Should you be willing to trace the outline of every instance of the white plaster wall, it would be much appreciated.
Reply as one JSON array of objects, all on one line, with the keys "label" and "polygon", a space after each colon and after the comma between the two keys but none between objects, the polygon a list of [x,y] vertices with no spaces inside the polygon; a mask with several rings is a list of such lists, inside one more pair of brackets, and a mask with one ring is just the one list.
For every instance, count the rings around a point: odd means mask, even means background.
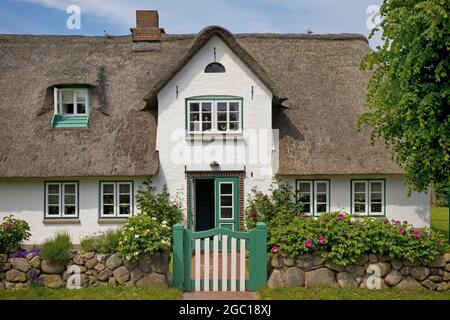
[{"label": "white plaster wall", "polygon": [[330,179],[330,207],[331,211],[341,211],[350,212],[351,201],[350,194],[350,189],[351,179],[369,179],[373,180],[380,179],[386,179],[386,218],[405,221],[419,227],[430,226],[430,193],[412,193],[411,197],[408,197],[408,190],[405,184],[405,177],[401,175],[391,175],[389,176],[316,176],[282,177],[282,180],[287,182],[295,189],[295,179],[308,179],[313,180]]},{"label": "white plaster wall", "polygon": [[94,178],[90,179],[67,179],[71,181],[79,181],[79,224],[75,224],[51,225],[43,223],[44,215],[44,180],[36,180],[26,181],[20,180],[0,181],[0,221],[6,216],[12,214],[17,218],[25,220],[29,223],[31,230],[31,239],[26,243],[33,244],[40,244],[60,230],[64,230],[69,232],[72,238],[73,244],[79,244],[81,238],[94,234],[96,232],[105,231],[112,228],[120,227],[122,224],[98,224],[99,212],[99,181],[134,181],[134,195],[144,180],[143,178],[121,178],[113,179]]},{"label": "white plaster wall", "polygon": [[[258,186],[261,190],[267,190],[270,186],[273,173],[271,159],[266,163],[246,157],[241,161],[226,162],[226,156],[235,155],[237,149],[244,150],[246,155],[255,155],[255,143],[246,135],[256,129],[264,130],[271,139],[272,135],[272,94],[265,86],[231,50],[217,37],[213,37],[167,85],[158,95],[158,121],[157,150],[159,151],[160,165],[159,174],[153,179],[158,185],[167,184],[169,191],[172,195],[180,194],[184,202],[186,198],[185,166],[188,171],[211,171],[209,164],[211,160],[217,160],[221,165],[221,170],[241,170],[246,169],[246,177],[244,183],[246,196],[254,186]],[[223,147],[224,141],[205,142],[199,141],[192,142],[186,138],[185,129],[185,99],[189,97],[204,96],[237,96],[243,98],[243,117],[244,135],[235,142]],[[216,61],[222,63],[226,69],[226,73],[204,73],[205,66],[214,61],[214,46],[218,57]],[[175,93],[178,85],[178,99]],[[190,154],[200,158],[189,157]],[[252,96],[251,86],[254,87]]]}]

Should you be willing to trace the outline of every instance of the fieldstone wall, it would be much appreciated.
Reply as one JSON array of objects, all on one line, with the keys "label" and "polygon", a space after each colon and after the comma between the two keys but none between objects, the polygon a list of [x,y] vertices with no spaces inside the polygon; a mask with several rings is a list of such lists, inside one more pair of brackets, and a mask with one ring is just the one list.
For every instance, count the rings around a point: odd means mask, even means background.
[{"label": "fieldstone wall", "polygon": [[378,278],[381,288],[416,289],[424,288],[439,291],[447,291],[450,287],[450,252],[438,257],[432,262],[428,264],[410,263],[404,263],[398,260],[394,260],[386,256],[373,254],[360,256],[354,264],[341,267],[328,262],[324,262],[319,253],[315,252],[294,258],[275,256],[270,260],[268,288],[296,287],[340,287],[367,288],[368,278],[374,276],[372,270],[376,268],[381,272]]},{"label": "fieldstone wall", "polygon": [[93,252],[82,253],[77,251],[71,251],[72,258],[67,266],[54,265],[44,260],[38,255],[30,253],[24,258],[10,258],[4,254],[0,254],[0,289],[26,288],[33,286],[42,286],[50,288],[58,288],[65,287],[73,269],[80,272],[80,283],[82,287],[95,286],[155,287],[160,288],[166,288],[171,285],[172,275],[169,270],[170,252],[164,252],[151,256],[145,255],[140,257],[137,262],[132,263],[122,260],[118,254],[101,254]]}]

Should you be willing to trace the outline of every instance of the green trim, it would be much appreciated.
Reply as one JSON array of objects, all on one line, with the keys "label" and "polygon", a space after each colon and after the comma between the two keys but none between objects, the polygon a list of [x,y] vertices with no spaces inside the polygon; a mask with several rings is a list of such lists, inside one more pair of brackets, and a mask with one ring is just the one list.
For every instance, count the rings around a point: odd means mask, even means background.
[{"label": "green trim", "polygon": [[75,88],[73,89],[82,88],[91,88],[91,85],[87,84],[63,84],[61,85],[56,85],[55,87],[59,89],[68,89]]},{"label": "green trim", "polygon": [[[54,181],[44,180],[44,212],[43,210],[44,217],[43,221],[46,222],[61,220],[75,220],[79,219],[80,202],[79,200],[80,196],[80,192],[79,181]],[[62,206],[63,201],[62,196],[62,185],[65,183],[72,183],[77,185],[77,193],[76,195],[77,199],[76,216],[64,217],[62,216],[64,208]],[[59,184],[59,192],[60,200],[59,207],[61,215],[61,217],[48,217],[46,216],[47,208],[47,184]]]},{"label": "green trim", "polygon": [[54,114],[52,118],[51,126],[56,129],[63,128],[67,129],[80,128],[88,128],[89,120],[89,115],[76,115],[72,116],[62,115],[56,115]]},{"label": "green trim", "polygon": [[295,196],[297,201],[299,200],[298,199],[297,195],[299,190],[298,189],[298,183],[296,182],[311,182],[312,189],[311,192],[311,199],[312,211],[313,209],[312,215],[313,217],[318,216],[321,214],[317,215],[315,213],[315,182],[326,181],[328,182],[328,212],[332,211],[331,210],[331,179],[296,179],[295,182]]},{"label": "green trim", "polygon": [[[209,135],[207,136],[216,135],[242,135],[244,128],[244,98],[237,96],[226,96],[220,95],[222,96],[203,96],[189,97],[185,99],[185,129],[186,135]],[[241,132],[214,132],[216,133],[208,132],[189,132],[188,113],[188,102],[191,101],[232,101],[235,100],[239,100],[241,103],[241,108],[240,112],[241,116]]]},{"label": "green trim", "polygon": [[[350,179],[350,214],[356,217],[386,217],[386,208],[387,204],[386,197],[386,178],[382,178],[376,179],[372,178],[370,179]],[[368,182],[369,185],[371,183],[369,182],[379,181],[383,181],[383,214],[373,215],[367,214],[355,214],[353,215],[353,181],[361,181]],[[370,203],[368,203],[368,206],[370,206]],[[369,209],[368,212],[370,211]]]},{"label": "green trim", "polygon": [[[120,220],[125,221],[129,218],[134,216],[134,205],[135,207],[134,201],[135,203],[134,194],[134,181],[130,180],[122,180],[118,181],[114,180],[99,180],[98,197],[98,222],[105,222],[109,220],[113,221],[114,220]],[[118,217],[120,216],[116,215],[113,217],[102,217],[101,214],[101,198],[102,196],[101,191],[101,187],[102,183],[108,183],[115,184],[115,192],[114,196],[116,200],[118,187],[117,186],[118,183],[131,183],[131,215],[128,217]]]},{"label": "green trim", "polygon": [[[239,179],[234,177],[232,178],[224,178],[220,177],[215,179],[215,212],[215,226],[216,228],[220,226],[220,224],[224,224],[226,223],[230,224],[234,224],[234,230],[239,230],[239,214],[240,216],[239,207]],[[220,187],[221,183],[231,183],[233,187],[233,219],[226,219],[220,218]]]}]

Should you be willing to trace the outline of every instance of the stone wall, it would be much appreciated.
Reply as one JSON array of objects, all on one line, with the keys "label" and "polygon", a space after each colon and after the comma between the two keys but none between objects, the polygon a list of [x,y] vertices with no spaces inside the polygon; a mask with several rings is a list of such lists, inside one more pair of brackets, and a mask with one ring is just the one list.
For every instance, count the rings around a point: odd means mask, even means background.
[{"label": "stone wall", "polygon": [[159,253],[152,256],[144,255],[135,263],[130,263],[121,259],[118,254],[101,254],[93,252],[82,253],[77,251],[71,251],[72,258],[67,266],[54,265],[44,260],[38,255],[30,253],[24,258],[10,258],[6,255],[0,253],[0,289],[25,288],[36,285],[51,288],[58,288],[65,287],[73,269],[80,271],[80,283],[82,287],[97,286],[154,287],[165,288],[171,285],[172,275],[169,270],[170,252]]},{"label": "stone wall", "polygon": [[308,254],[294,258],[275,256],[270,260],[268,288],[293,287],[355,287],[366,288],[374,282],[373,268],[379,270],[379,276],[375,281],[379,283],[382,288],[415,289],[424,288],[439,291],[444,291],[450,289],[450,252],[438,257],[432,262],[428,264],[410,263],[404,263],[398,260],[394,260],[386,256],[373,254],[360,256],[355,263],[342,267],[323,261],[319,253],[315,251],[312,255]]}]

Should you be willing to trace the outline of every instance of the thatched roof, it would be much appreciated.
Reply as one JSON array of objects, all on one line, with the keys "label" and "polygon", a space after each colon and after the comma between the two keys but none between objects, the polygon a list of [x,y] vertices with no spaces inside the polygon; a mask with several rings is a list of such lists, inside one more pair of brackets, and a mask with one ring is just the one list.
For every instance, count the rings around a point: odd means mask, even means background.
[{"label": "thatched roof", "polygon": [[[149,108],[155,100],[155,94],[212,35],[219,35],[280,100],[289,99],[282,104],[288,108],[275,108],[275,127],[280,129],[280,174],[335,174],[402,173],[400,169],[392,163],[390,154],[381,143],[371,147],[368,131],[358,133],[355,126],[356,118],[363,112],[368,74],[359,70],[360,58],[370,50],[366,39],[359,35],[302,35],[248,34],[232,36],[227,30],[211,26],[198,35],[163,35],[160,44],[133,43],[130,36],[116,37],[46,36],[0,35],[0,177],[132,176],[153,175],[158,171],[158,157],[155,147],[157,121],[154,109]],[[53,111],[52,87],[57,84],[87,84],[93,88],[95,98],[88,129],[51,129],[50,125]]]}]

